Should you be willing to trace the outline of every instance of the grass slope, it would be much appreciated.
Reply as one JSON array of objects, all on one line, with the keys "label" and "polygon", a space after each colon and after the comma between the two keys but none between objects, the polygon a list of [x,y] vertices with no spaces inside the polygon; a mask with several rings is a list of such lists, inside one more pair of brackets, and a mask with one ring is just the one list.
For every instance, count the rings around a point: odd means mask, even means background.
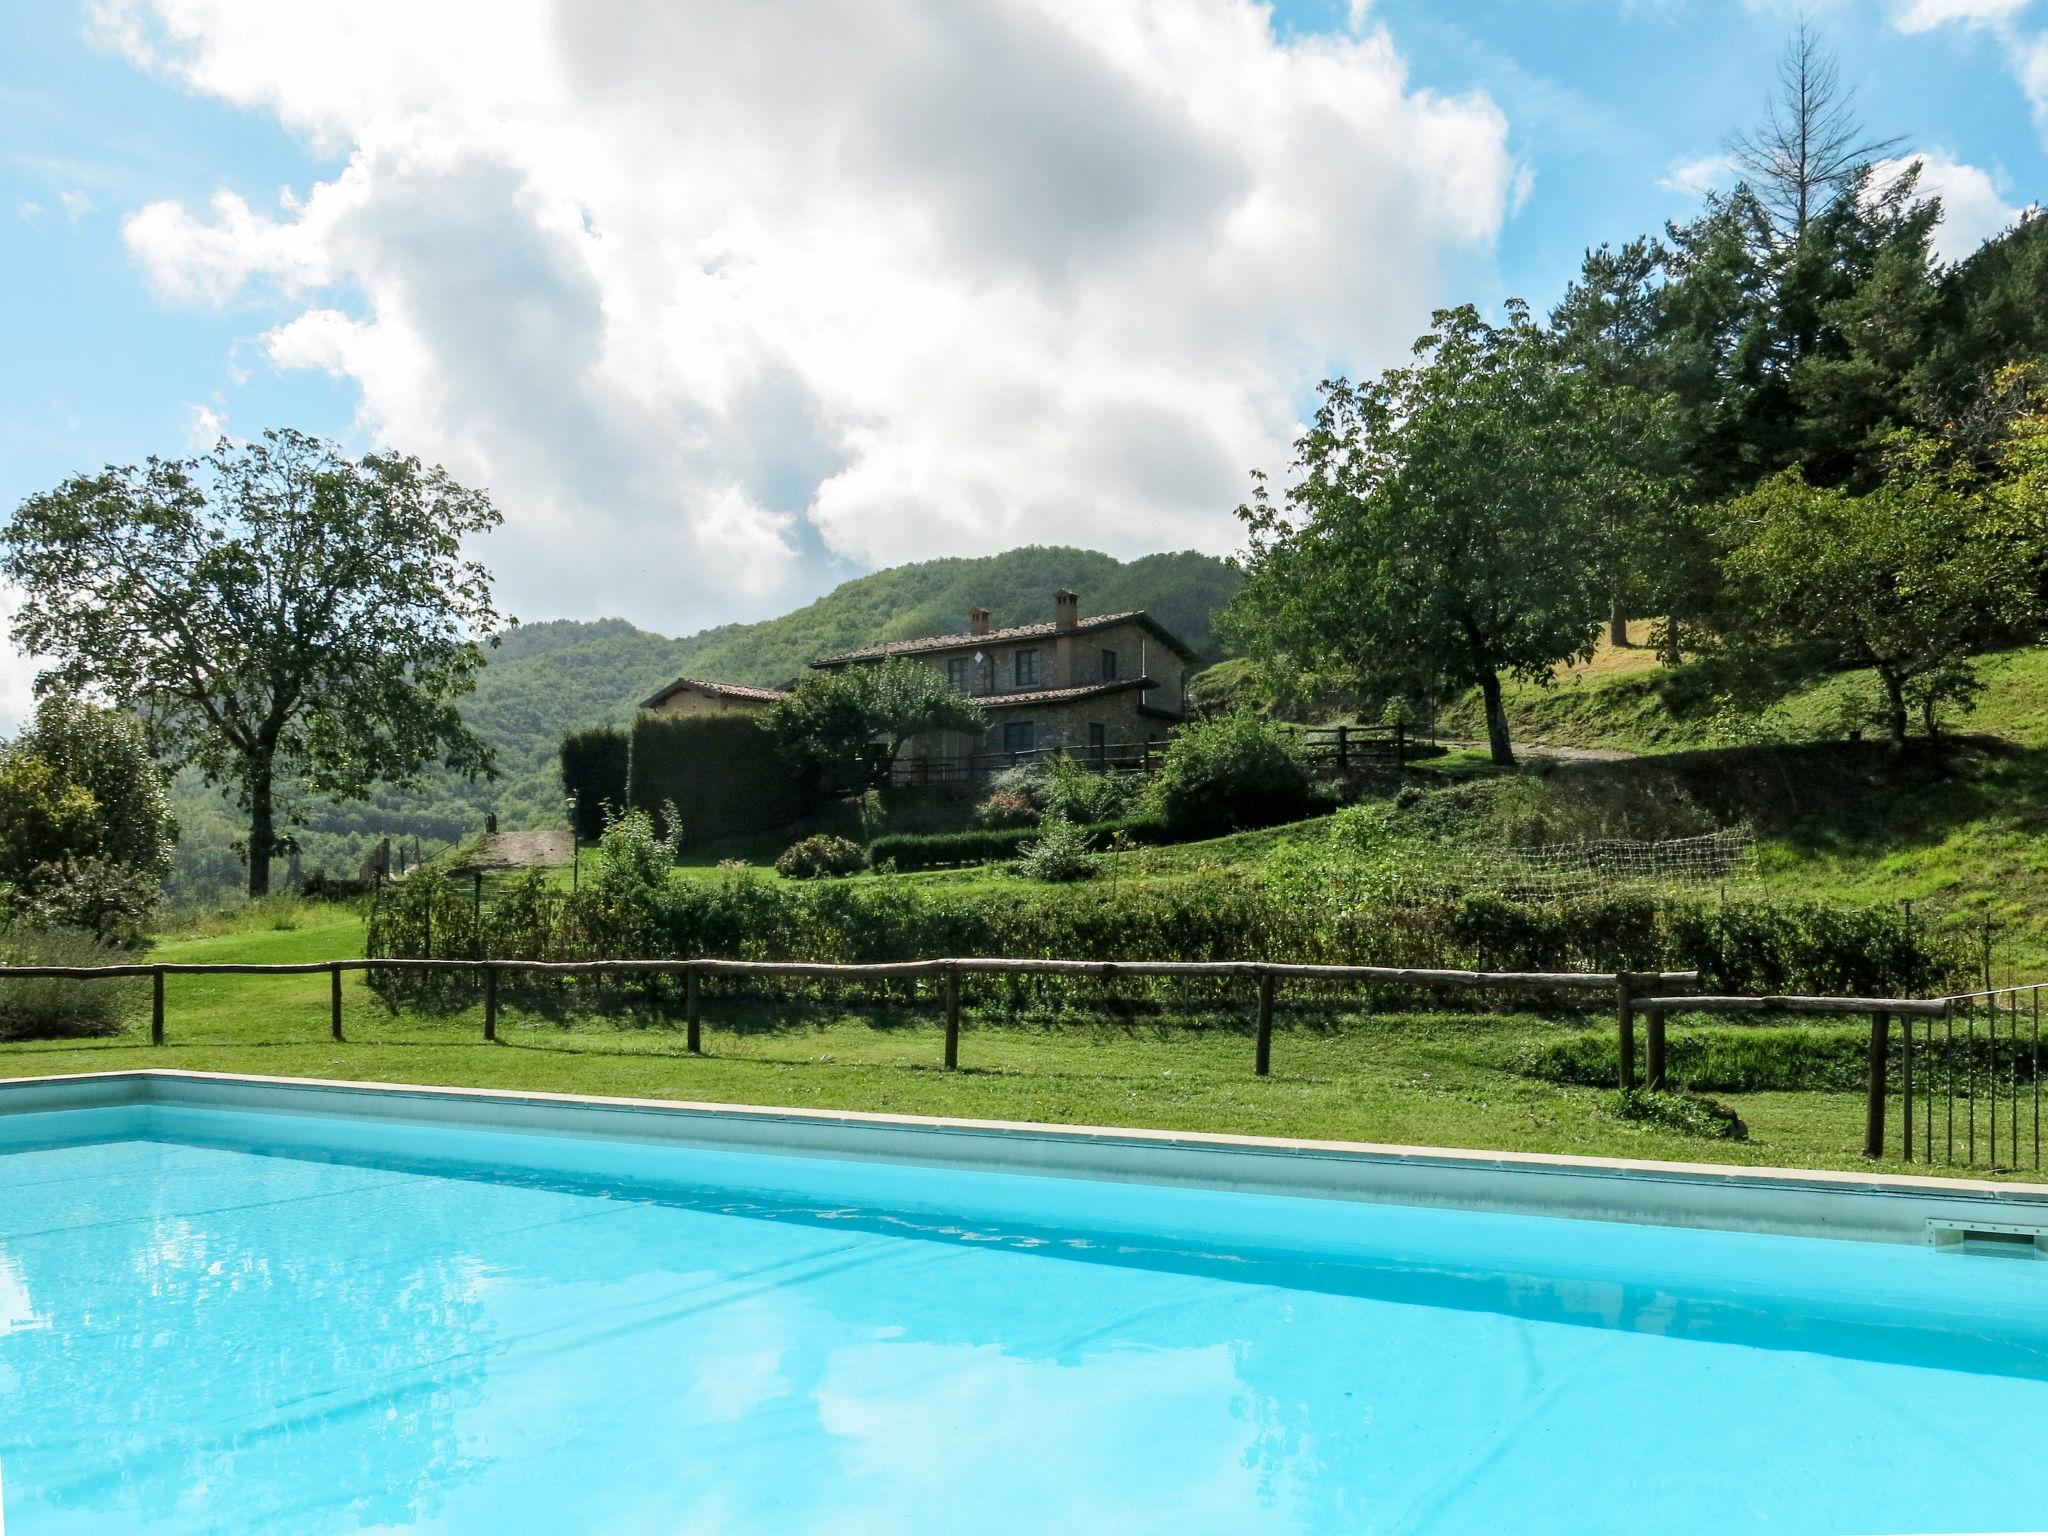
[{"label": "grass slope", "polygon": [[[1846,673],[1815,683],[1778,704],[1738,742],[1716,710],[1699,665],[1665,669],[1649,651],[1602,648],[1588,667],[1560,669],[1550,687],[1514,684],[1506,695],[1516,738],[1526,744],[1619,748],[1645,754],[1637,763],[1564,765],[1549,771],[1610,775],[1678,786],[1726,820],[1749,820],[1761,834],[1765,886],[1781,894],[1863,903],[1911,901],[1928,920],[1992,925],[1994,974],[1999,983],[2048,977],[2048,708],[2048,650],[2030,647],[1980,656],[1973,664],[1985,688],[1973,713],[1953,723],[1954,736],[1938,747],[1919,740],[1902,760],[1873,738],[1852,745],[1843,735],[1844,706],[1874,699],[1876,685],[1868,674]],[[1440,719],[1445,735],[1484,730],[1471,700],[1463,700]]]}]

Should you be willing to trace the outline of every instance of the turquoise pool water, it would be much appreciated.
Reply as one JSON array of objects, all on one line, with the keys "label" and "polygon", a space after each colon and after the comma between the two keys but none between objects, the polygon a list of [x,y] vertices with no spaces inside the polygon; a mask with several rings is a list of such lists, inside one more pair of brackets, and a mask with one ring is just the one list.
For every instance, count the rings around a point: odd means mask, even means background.
[{"label": "turquoise pool water", "polygon": [[1957,1532],[2048,1527],[2048,1266],[1908,1248],[1412,1209],[152,1105],[0,1118],[0,1287],[0,1500],[7,1536],[84,1532],[852,1533],[877,1532]]}]

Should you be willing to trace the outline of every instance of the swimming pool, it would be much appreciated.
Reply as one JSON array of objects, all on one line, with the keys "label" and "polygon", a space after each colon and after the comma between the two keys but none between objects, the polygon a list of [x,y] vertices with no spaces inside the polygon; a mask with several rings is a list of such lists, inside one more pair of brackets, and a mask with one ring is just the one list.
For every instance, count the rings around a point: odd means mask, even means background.
[{"label": "swimming pool", "polygon": [[[1253,1169],[1235,1190],[1147,1180],[1143,1139],[964,1138],[908,1125],[869,1145],[851,1121],[614,1113],[470,1098],[164,1080],[0,1092],[0,1503],[8,1536],[82,1532],[1145,1532],[1986,1531],[2048,1527],[2048,1266],[1930,1247],[1252,1192],[1282,1175]],[[1765,1214],[1782,1195],[1808,1224],[1827,1201],[1880,1201],[1849,1223],[1912,1224],[1987,1206],[1881,1190],[1700,1176]],[[1257,1148],[1160,1137],[1154,1172],[1182,1179],[1187,1155],[1245,1161]],[[1122,1179],[995,1171],[1083,1154],[1128,1166]],[[1378,1163],[1315,1157],[1318,1179],[1370,1191]],[[1993,1214],[2006,1226],[2048,1221],[2048,1206],[2008,1196]]]}]

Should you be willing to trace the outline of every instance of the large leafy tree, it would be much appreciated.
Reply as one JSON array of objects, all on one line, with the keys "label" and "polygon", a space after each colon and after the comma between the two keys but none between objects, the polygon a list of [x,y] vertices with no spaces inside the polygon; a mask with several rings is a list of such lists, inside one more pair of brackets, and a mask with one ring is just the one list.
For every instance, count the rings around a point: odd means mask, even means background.
[{"label": "large leafy tree", "polygon": [[939,672],[900,657],[879,663],[814,673],[802,680],[766,713],[763,722],[785,751],[836,783],[862,788],[886,786],[903,748],[916,736],[947,731],[979,736],[986,728],[986,714],[975,701],[954,691]]},{"label": "large leafy tree", "polygon": [[12,634],[22,649],[54,659],[38,688],[94,691],[140,711],[168,762],[195,764],[210,782],[225,785],[248,816],[248,891],[267,893],[283,794],[292,789],[335,799],[362,798],[375,784],[412,785],[437,761],[471,776],[492,770],[489,749],[463,726],[456,707],[484,660],[478,641],[498,626],[488,571],[463,555],[463,542],[500,521],[487,496],[408,456],[378,453],[352,460],[331,443],[286,430],[242,446],[224,442],[203,459],[159,460],[77,477],[23,502],[0,535],[0,566],[24,591]]},{"label": "large leafy tree", "polygon": [[1276,506],[1261,485],[1247,508],[1249,581],[1229,614],[1234,633],[1263,663],[1278,670],[1373,677],[1393,667],[1435,672],[1484,696],[1491,756],[1504,765],[1514,760],[1501,686],[1506,674],[1547,681],[1557,663],[1590,655],[1607,609],[1609,506],[1656,493],[1629,452],[1641,405],[1585,369],[1565,366],[1554,341],[1515,302],[1500,325],[1486,323],[1471,306],[1437,313],[1435,331],[1417,343],[1415,363],[1366,384],[1328,382],[1313,428],[1297,443],[1298,478]]},{"label": "large leafy tree", "polygon": [[1860,667],[1873,670],[1884,693],[1886,729],[1894,752],[1905,748],[1910,707],[1919,704],[1930,723],[1940,702],[1965,702],[1976,685],[1966,658],[2004,629],[2032,618],[2040,607],[2035,575],[2043,548],[2037,514],[1979,489],[1945,461],[1939,443],[1902,434],[1891,444],[1887,475],[1867,492],[1810,485],[1797,470],[1788,470],[1723,508],[1721,517],[1729,548],[1724,561],[1732,593],[1725,638],[1737,656],[1771,663],[1753,670],[1783,677]]}]

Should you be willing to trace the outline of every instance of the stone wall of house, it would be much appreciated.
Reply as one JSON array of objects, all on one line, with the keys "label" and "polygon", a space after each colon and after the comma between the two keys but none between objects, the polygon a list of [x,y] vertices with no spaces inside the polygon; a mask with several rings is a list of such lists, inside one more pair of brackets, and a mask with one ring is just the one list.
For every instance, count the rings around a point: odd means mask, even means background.
[{"label": "stone wall of house", "polygon": [[[1176,715],[1184,714],[1185,665],[1178,654],[1139,624],[1127,623],[1092,631],[1064,632],[1021,640],[1000,641],[938,653],[913,653],[911,658],[949,678],[960,690],[977,697],[997,697],[1009,693],[1085,685],[1149,675],[1159,685],[1146,693],[1147,703]],[[1019,674],[1019,652],[1035,654],[1035,669]],[[1020,682],[1020,676],[1035,677],[1036,681]],[[972,660],[978,649],[984,660]]]}]

